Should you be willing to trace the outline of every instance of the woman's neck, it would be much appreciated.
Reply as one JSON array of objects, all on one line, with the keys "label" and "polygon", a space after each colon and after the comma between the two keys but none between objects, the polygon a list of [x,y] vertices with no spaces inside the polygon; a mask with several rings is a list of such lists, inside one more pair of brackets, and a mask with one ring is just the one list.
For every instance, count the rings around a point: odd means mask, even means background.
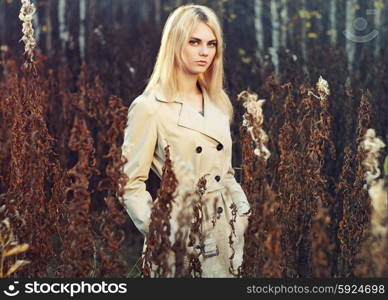
[{"label": "woman's neck", "polygon": [[197,85],[199,75],[195,74],[189,74],[179,70],[178,75],[178,88],[179,92],[182,96],[185,95],[185,96],[190,95],[197,95],[201,93]]}]

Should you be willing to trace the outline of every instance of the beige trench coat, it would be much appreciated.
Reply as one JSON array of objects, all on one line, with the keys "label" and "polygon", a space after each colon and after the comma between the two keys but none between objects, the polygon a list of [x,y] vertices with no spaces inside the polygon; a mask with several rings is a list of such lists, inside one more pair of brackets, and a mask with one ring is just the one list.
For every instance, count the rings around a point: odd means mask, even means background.
[{"label": "beige trench coat", "polygon": [[[161,179],[165,156],[165,147],[169,145],[171,159],[174,164],[175,157],[191,164],[196,181],[206,174],[207,189],[204,195],[204,203],[210,217],[218,216],[214,227],[210,219],[204,220],[203,228],[208,232],[205,241],[205,254],[200,256],[203,277],[234,277],[229,271],[230,262],[229,257],[234,253],[233,266],[235,270],[241,265],[244,245],[244,230],[242,220],[240,216],[248,211],[250,207],[244,192],[234,176],[234,171],[231,164],[232,142],[228,117],[212,103],[206,90],[202,88],[204,99],[204,117],[194,107],[179,98],[172,100],[165,97],[159,86],[151,92],[138,96],[131,104],[128,111],[128,122],[125,131],[122,153],[128,160],[122,169],[129,178],[124,188],[124,205],[129,215],[140,232],[145,236],[148,231],[153,200],[146,188],[145,182],[148,178],[150,167]],[[229,236],[231,232],[231,226],[229,222],[232,217],[232,213],[230,207],[232,203],[236,203],[237,209],[233,250],[229,244]],[[216,209],[213,200],[218,199]]]}]

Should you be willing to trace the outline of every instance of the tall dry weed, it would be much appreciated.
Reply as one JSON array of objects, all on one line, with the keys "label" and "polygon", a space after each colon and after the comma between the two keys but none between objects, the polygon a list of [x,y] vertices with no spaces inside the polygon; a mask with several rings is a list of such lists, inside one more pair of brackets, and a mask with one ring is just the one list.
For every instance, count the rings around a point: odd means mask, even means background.
[{"label": "tall dry weed", "polygon": [[259,100],[257,94],[249,91],[244,91],[238,95],[238,99],[243,102],[246,111],[243,116],[243,122],[240,128],[240,134],[242,149],[242,186],[250,202],[251,210],[248,227],[245,237],[243,262],[240,275],[244,277],[279,277],[281,273],[280,269],[282,262],[277,254],[280,254],[280,241],[279,228],[276,218],[276,212],[278,208],[278,203],[276,198],[267,181],[267,172],[266,168],[270,153],[267,147],[268,137],[264,130],[264,118],[262,106],[265,100]]},{"label": "tall dry weed", "polygon": [[121,149],[118,145],[118,140],[126,125],[125,118],[127,111],[120,98],[112,96],[109,100],[108,110],[106,112],[105,120],[110,120],[110,126],[103,139],[110,146],[109,151],[103,158],[109,161],[105,169],[106,178],[102,179],[98,184],[97,191],[106,193],[105,200],[106,208],[98,219],[100,224],[99,228],[102,236],[101,243],[99,249],[101,260],[101,266],[97,276],[121,276],[127,272],[128,266],[121,252],[126,235],[123,226],[126,221],[125,210],[121,204],[123,200],[122,193],[116,193],[120,185],[124,180],[123,176],[117,171],[121,169],[123,164],[121,161]]},{"label": "tall dry weed", "polygon": [[[370,207],[370,201],[367,193],[363,186],[365,168],[362,164],[365,158],[365,150],[360,145],[363,137],[370,124],[371,118],[371,113],[370,100],[371,94],[368,92],[362,94],[358,114],[356,132],[356,138],[357,152],[352,159],[352,153],[350,149],[346,150],[351,157],[344,162],[344,168],[347,164],[348,160],[353,174],[349,174],[349,171],[343,169],[342,178],[338,186],[340,193],[344,195],[343,202],[343,211],[342,218],[339,224],[338,236],[340,247],[338,272],[339,276],[353,276],[354,260],[355,256],[360,250],[361,243],[365,230],[369,223]],[[348,183],[343,183],[342,180],[352,180]]]},{"label": "tall dry weed", "polygon": [[146,237],[146,248],[145,250],[142,265],[142,277],[169,277],[173,272],[170,259],[168,258],[172,256],[172,247],[170,239],[171,229],[170,217],[174,200],[174,195],[178,182],[173,171],[172,162],[170,156],[168,146],[165,148],[166,154],[166,158],[163,170],[161,188],[158,190],[157,197],[153,205],[150,218],[149,230]]},{"label": "tall dry weed", "polygon": [[280,152],[280,160],[277,171],[278,177],[278,188],[277,193],[279,194],[280,202],[279,220],[282,226],[282,232],[281,241],[283,258],[285,263],[282,276],[287,277],[299,277],[299,270],[300,266],[299,261],[300,257],[299,252],[299,246],[304,236],[303,232],[304,218],[308,216],[303,206],[304,195],[303,190],[304,183],[303,178],[304,168],[304,160],[300,152],[297,148],[298,134],[298,129],[295,122],[297,110],[297,103],[292,91],[292,85],[289,83],[282,86],[287,92],[283,107],[285,120],[280,130],[278,145]]}]

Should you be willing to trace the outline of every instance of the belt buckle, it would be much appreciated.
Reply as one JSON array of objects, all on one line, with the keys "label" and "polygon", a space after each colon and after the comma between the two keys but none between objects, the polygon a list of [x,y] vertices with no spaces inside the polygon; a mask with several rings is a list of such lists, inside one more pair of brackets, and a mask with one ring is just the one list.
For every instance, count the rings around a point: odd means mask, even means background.
[{"label": "belt buckle", "polygon": [[205,240],[204,245],[203,247],[198,246],[195,248],[200,249],[201,254],[206,258],[214,257],[219,255],[219,250],[217,245],[215,241],[211,239],[212,240]]},{"label": "belt buckle", "polygon": [[218,256],[219,254],[219,250],[217,245],[216,244],[216,249],[212,251],[205,252],[204,250],[203,255],[206,258],[215,257],[213,256]]}]

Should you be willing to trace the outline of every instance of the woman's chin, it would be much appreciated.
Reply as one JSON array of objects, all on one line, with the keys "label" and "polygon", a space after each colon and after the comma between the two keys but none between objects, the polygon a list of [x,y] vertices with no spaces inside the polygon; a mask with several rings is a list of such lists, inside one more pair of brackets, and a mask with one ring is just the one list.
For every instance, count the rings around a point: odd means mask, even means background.
[{"label": "woman's chin", "polygon": [[207,72],[205,71],[209,68],[205,67],[196,67],[189,70],[189,72],[190,74],[195,75],[199,75],[205,72]]}]

